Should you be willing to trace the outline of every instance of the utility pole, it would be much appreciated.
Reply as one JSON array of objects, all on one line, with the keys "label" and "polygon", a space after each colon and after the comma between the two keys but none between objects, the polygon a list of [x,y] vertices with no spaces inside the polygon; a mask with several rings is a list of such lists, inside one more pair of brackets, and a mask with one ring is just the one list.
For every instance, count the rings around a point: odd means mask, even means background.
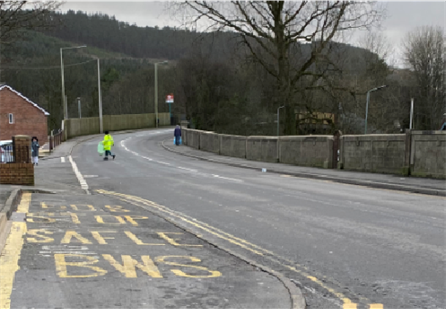
[{"label": "utility pole", "polygon": [[160,64],[167,64],[168,62],[169,61],[165,61],[161,62],[158,62],[154,64],[154,75],[155,79],[154,84],[154,97],[155,103],[154,101],[155,111],[155,127],[158,128],[159,117],[158,114],[158,84],[157,65]]},{"label": "utility pole", "polygon": [[62,91],[62,102],[64,114],[64,119],[68,119],[67,99],[65,94],[64,75],[63,55],[63,50],[68,49],[77,49],[86,47],[86,45],[81,46],[71,47],[60,48],[60,53],[61,67],[61,71]]},{"label": "utility pole", "polygon": [[277,110],[277,151],[276,149],[277,154],[276,155],[278,163],[279,161],[279,144],[280,128],[280,109],[285,107],[283,106],[279,106]]},{"label": "utility pole", "polygon": [[101,89],[100,70],[100,61],[98,57],[97,59],[98,77],[98,89],[99,115],[100,132],[102,135],[103,131],[103,123],[102,106],[102,100]]},{"label": "utility pole", "polygon": [[78,107],[79,119],[81,119],[81,99],[79,96],[77,99],[78,103]]},{"label": "utility pole", "polygon": [[365,124],[365,133],[363,134],[367,134],[367,125],[368,111],[368,107],[369,103],[370,93],[381,89],[387,87],[387,85],[383,85],[372,89],[367,92],[366,107]]}]

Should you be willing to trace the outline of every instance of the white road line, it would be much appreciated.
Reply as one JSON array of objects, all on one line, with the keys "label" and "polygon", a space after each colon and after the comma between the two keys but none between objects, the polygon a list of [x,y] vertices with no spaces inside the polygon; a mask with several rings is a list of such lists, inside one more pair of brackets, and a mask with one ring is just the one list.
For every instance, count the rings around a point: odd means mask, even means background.
[{"label": "white road line", "polygon": [[65,157],[61,157],[61,162],[64,163],[65,163]]},{"label": "white road line", "polygon": [[[205,177],[212,177],[231,181],[238,182],[243,182],[243,180],[224,177],[218,175],[199,172],[197,170],[183,167],[175,167],[175,168],[188,171],[197,175],[199,175]],[[139,154],[136,152],[130,150],[126,147],[125,143],[126,141],[131,139],[131,137],[120,142],[121,147],[122,147],[127,151],[137,156],[153,162],[172,167],[174,167],[173,164],[167,163],[168,162],[158,161],[153,159]]]},{"label": "white road line", "polygon": [[79,171],[77,166],[75,162],[73,160],[71,154],[68,158],[72,165],[73,170],[80,184],[82,189],[86,190],[86,191],[89,195],[88,187],[89,189],[88,185],[82,175]]}]

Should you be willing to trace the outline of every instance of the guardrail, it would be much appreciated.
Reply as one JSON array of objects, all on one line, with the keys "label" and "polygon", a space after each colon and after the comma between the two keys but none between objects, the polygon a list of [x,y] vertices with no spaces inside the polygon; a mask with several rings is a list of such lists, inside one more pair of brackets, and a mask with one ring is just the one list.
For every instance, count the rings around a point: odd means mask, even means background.
[{"label": "guardrail", "polygon": [[0,147],[0,151],[1,155],[0,159],[1,163],[12,163],[16,162],[14,161],[13,144],[13,143],[9,143],[11,144],[5,144]]}]

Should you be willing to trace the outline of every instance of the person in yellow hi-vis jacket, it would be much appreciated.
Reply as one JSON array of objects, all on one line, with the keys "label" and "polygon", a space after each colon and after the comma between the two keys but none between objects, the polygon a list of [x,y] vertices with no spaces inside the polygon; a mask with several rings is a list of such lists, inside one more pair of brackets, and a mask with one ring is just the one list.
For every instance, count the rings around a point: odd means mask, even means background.
[{"label": "person in yellow hi-vis jacket", "polygon": [[113,160],[115,159],[115,155],[111,153],[111,147],[114,146],[114,142],[113,137],[108,133],[110,132],[106,131],[105,132],[104,141],[103,139],[102,143],[104,147],[105,155],[104,160],[108,160],[108,155],[112,156]]}]

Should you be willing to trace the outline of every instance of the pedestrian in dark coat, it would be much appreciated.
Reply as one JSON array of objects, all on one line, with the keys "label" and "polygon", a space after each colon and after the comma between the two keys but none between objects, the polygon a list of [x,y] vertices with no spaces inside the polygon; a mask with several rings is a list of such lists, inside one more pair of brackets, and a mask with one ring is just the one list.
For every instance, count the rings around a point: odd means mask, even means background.
[{"label": "pedestrian in dark coat", "polygon": [[179,125],[176,125],[176,129],[175,127],[174,132],[175,143],[177,146],[180,145],[181,137],[181,129]]}]

